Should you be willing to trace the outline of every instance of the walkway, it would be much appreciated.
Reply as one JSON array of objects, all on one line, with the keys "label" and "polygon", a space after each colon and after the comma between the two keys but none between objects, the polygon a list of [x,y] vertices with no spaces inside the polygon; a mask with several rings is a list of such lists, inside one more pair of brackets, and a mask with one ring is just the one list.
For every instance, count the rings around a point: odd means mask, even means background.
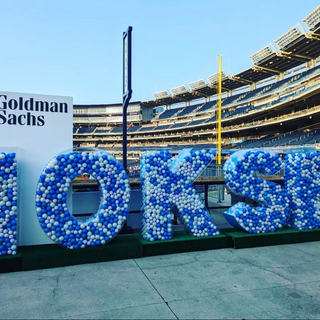
[{"label": "walkway", "polygon": [[225,249],[186,253],[83,265],[34,271],[0,274],[0,318],[91,319],[308,319],[320,319],[320,242],[310,242],[297,244],[245,249]]}]

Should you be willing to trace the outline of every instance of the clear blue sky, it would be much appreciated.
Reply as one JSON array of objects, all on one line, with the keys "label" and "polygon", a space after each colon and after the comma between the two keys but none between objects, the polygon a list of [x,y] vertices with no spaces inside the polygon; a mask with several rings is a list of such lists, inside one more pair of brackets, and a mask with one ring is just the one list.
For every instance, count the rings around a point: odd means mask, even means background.
[{"label": "clear blue sky", "polygon": [[249,56],[275,40],[299,22],[304,26],[302,20],[320,4],[320,0],[253,0],[231,0],[225,1],[205,0],[38,0],[0,0],[1,15],[0,20],[0,37],[1,41],[0,54],[0,90],[17,92],[72,96],[76,104],[122,103],[122,34],[129,25],[133,26],[133,96],[132,101],[153,99],[153,93],[169,89],[192,82],[217,72],[217,56],[221,54],[223,58],[223,69],[233,74],[253,66]]}]

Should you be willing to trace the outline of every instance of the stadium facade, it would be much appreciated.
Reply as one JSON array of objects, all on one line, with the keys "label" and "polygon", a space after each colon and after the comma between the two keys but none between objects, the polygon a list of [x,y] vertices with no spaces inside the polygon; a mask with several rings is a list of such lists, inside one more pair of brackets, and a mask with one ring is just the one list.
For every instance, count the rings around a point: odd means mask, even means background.
[{"label": "stadium facade", "polygon": [[[299,146],[320,146],[320,5],[303,20],[303,26],[298,24],[276,40],[251,56],[253,66],[234,75],[223,73],[222,84],[223,99],[222,104],[222,148],[230,149],[253,148],[257,147],[272,148]],[[155,93],[153,100],[131,102],[128,109],[128,160],[137,161],[143,151],[161,147],[178,151],[187,147],[215,148],[216,144],[216,135],[217,121],[216,117],[218,77],[214,74],[197,81],[168,90]],[[84,105],[74,105],[74,120],[73,139],[75,147],[97,147],[107,150],[118,158],[122,159],[122,104]]]}]

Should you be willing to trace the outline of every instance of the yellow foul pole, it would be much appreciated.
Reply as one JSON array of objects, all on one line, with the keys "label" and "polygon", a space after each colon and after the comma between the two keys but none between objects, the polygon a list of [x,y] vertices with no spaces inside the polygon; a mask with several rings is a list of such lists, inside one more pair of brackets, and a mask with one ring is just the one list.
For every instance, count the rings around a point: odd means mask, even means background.
[{"label": "yellow foul pole", "polygon": [[219,58],[219,62],[218,81],[218,112],[217,116],[218,128],[217,132],[218,152],[218,165],[221,165],[221,133],[222,129],[221,122],[221,115],[222,95],[222,57],[220,54]]}]

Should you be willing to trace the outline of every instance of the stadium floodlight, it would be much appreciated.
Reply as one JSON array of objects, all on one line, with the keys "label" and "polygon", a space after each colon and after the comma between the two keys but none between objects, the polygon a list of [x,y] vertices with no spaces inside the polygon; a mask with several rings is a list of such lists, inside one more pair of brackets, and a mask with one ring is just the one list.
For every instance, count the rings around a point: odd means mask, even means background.
[{"label": "stadium floodlight", "polygon": [[154,93],[155,99],[164,99],[170,97],[171,97],[171,95],[168,90],[164,90],[166,91],[162,91],[160,92]]},{"label": "stadium floodlight", "polygon": [[276,43],[280,50],[284,48],[288,45],[293,42],[302,35],[305,33],[299,23],[296,26],[291,29],[282,36],[278,38],[278,39],[274,41]]},{"label": "stadium floodlight", "polygon": [[195,81],[191,83],[189,83],[190,88],[194,90],[200,89],[207,86],[208,84],[206,80],[205,79],[201,79],[196,81]]},{"label": "stadium floodlight", "polygon": [[316,25],[318,25],[320,22],[320,6],[313,11],[304,19],[303,20],[307,26],[310,31],[314,29]]},{"label": "stadium floodlight", "polygon": [[257,52],[250,56],[250,58],[254,64],[257,64],[267,57],[274,53],[274,50],[272,45],[270,43],[269,45],[265,47]]},{"label": "stadium floodlight", "polygon": [[189,92],[188,88],[184,85],[174,88],[172,88],[171,91],[174,95],[177,95]]},{"label": "stadium floodlight", "polygon": [[[208,76],[208,78],[211,84],[212,84],[216,85],[218,82],[218,75],[216,72],[215,74]],[[223,70],[222,72],[222,81],[226,79],[227,77],[227,76]]]}]

